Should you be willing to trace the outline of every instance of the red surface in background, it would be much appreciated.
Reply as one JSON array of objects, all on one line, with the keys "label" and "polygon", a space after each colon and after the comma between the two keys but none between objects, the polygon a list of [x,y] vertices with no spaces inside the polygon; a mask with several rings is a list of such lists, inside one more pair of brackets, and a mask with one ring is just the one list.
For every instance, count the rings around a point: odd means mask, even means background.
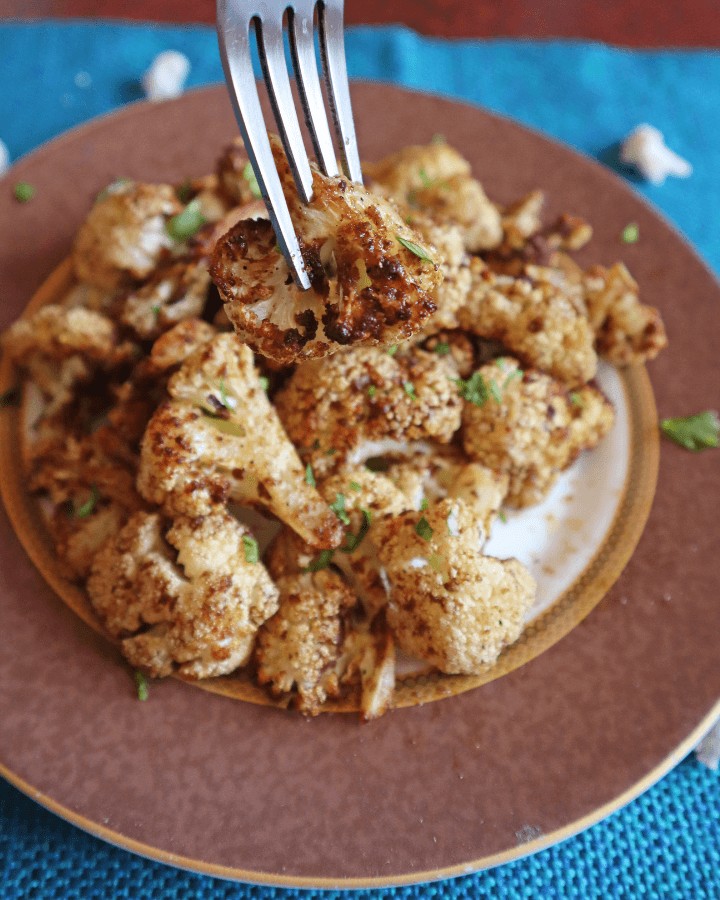
[{"label": "red surface in background", "polygon": [[[346,0],[346,19],[349,24],[401,23],[426,34],[460,37],[488,36],[584,38],[635,47],[680,46],[720,47],[720,7],[717,0],[558,0],[393,0]],[[195,22],[214,23],[216,0],[0,0],[0,17],[36,18],[41,17],[108,17],[181,23]]]}]

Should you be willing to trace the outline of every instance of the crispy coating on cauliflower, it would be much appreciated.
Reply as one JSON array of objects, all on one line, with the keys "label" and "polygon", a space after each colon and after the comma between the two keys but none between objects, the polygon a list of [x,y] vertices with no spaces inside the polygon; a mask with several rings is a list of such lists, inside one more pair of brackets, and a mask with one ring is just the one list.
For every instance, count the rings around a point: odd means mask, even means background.
[{"label": "crispy coating on cauliflower", "polygon": [[3,336],[3,348],[15,364],[25,369],[48,402],[47,415],[51,415],[73,400],[76,385],[87,382],[97,370],[109,371],[130,361],[137,354],[136,346],[126,341],[121,341],[116,325],[104,314],[78,306],[66,307],[48,304],[28,318],[20,319],[11,326]]},{"label": "crispy coating on cauliflower", "polygon": [[503,561],[482,555],[478,549],[478,524],[474,515],[462,501],[446,499],[429,507],[423,514],[409,513],[382,522],[382,539],[378,541],[378,552],[391,586],[387,617],[399,647],[412,656],[425,660],[443,672],[451,674],[477,674],[494,663],[504,646],[516,640],[523,628],[525,617],[535,598],[535,582],[525,568],[515,559]]},{"label": "crispy coating on cauliflower", "polygon": [[269,509],[311,544],[322,547],[334,547],[342,538],[341,524],[306,479],[305,470],[261,384],[250,349],[231,334],[219,334],[188,358],[168,382],[169,401],[160,406],[148,425],[142,444],[138,489],[146,499],[161,506],[169,514],[205,515],[217,504],[232,500]]},{"label": "crispy coating on cauliflower", "polygon": [[506,501],[512,507],[526,507],[542,500],[562,470],[568,467],[582,450],[594,447],[612,426],[614,414],[611,404],[595,386],[587,385],[569,394],[562,384],[543,373],[533,370],[522,372],[522,379],[514,375],[520,371],[518,362],[511,358],[504,358],[480,368],[479,375],[488,386],[493,379],[500,389],[497,397],[488,396],[481,406],[467,401],[464,408],[462,435],[464,448],[469,456],[495,471],[509,476],[509,486]]},{"label": "crispy coating on cauliflower", "polygon": [[244,205],[260,197],[259,189],[241,138],[237,137],[225,147],[216,164],[216,172],[220,187],[234,205]]},{"label": "crispy coating on cauliflower", "polygon": [[95,557],[87,586],[92,605],[111,634],[122,639],[121,650],[131,664],[158,678],[176,671],[192,679],[224,675],[248,662],[258,629],[278,609],[278,592],[261,563],[247,561],[245,547],[248,531],[229,514],[218,510],[202,518],[178,517],[169,529],[158,514],[137,513],[114,539],[108,542]]},{"label": "crispy coating on cauliflower", "polygon": [[309,204],[301,203],[286,159],[276,139],[273,144],[276,162],[312,288],[302,291],[295,286],[283,256],[277,251],[277,240],[271,225],[265,221],[241,221],[216,244],[210,271],[225,303],[226,312],[239,336],[262,354],[284,363],[331,354],[342,346],[361,343],[390,344],[412,337],[436,310],[432,295],[442,279],[437,249],[423,245],[423,239],[403,221],[395,207],[342,177],[327,177],[313,170],[313,196]]},{"label": "crispy coating on cauliflower", "polygon": [[161,374],[181,364],[198,349],[212,339],[218,331],[212,325],[197,318],[188,318],[166,331],[154,342],[149,355],[144,364],[151,374]]},{"label": "crispy coating on cauliflower", "polygon": [[107,290],[113,290],[137,279],[143,279],[151,273],[163,255],[172,249],[173,241],[167,230],[167,221],[183,209],[171,185],[127,182],[115,186],[98,199],[78,232],[73,249],[73,262],[76,275],[79,280]]},{"label": "crispy coating on cauliflower", "polygon": [[182,320],[199,317],[203,311],[211,281],[206,260],[201,259],[196,261],[180,260],[158,268],[149,280],[136,289],[130,291],[125,298],[120,320],[132,329],[142,339],[153,339]]},{"label": "crispy coating on cauliflower", "polygon": [[538,282],[495,275],[478,263],[473,270],[473,285],[464,306],[457,312],[460,327],[484,338],[500,341],[526,364],[547,372],[570,386],[582,385],[594,377],[597,367],[597,358],[593,345],[593,333],[585,316],[562,290],[547,281]]},{"label": "crispy coating on cauliflower", "polygon": [[655,358],[667,344],[665,329],[658,310],[640,302],[638,285],[622,262],[607,269],[601,266],[593,266],[586,274],[584,280],[584,296],[590,324],[596,335],[596,345],[599,353],[616,365],[639,363]]},{"label": "crispy coating on cauliflower", "polygon": [[439,223],[452,223],[460,229],[465,248],[472,252],[491,248],[500,243],[503,235],[500,213],[487,197],[480,182],[470,176],[471,165],[454,149],[443,141],[426,145],[406,147],[374,164],[365,164],[364,170],[371,180],[373,189],[426,214]]},{"label": "crispy coating on cauliflower", "polygon": [[316,476],[323,477],[342,464],[356,465],[387,452],[411,452],[411,442],[431,438],[440,443],[448,443],[457,429],[462,405],[452,380],[458,374],[451,357],[425,352],[416,348],[401,349],[394,355],[377,348],[357,348],[320,361],[310,361],[300,365],[275,398],[276,409],[291,439],[298,448],[304,448],[304,456],[312,465]]},{"label": "crispy coating on cauliflower", "polygon": [[340,658],[344,634],[344,618],[356,602],[353,594],[338,575],[331,571],[323,570],[278,578],[277,585],[280,595],[280,607],[277,613],[263,625],[258,634],[255,656],[259,684],[269,685],[275,695],[293,694],[293,699],[298,709],[307,715],[316,715],[327,698],[338,694],[339,682],[336,666]]}]

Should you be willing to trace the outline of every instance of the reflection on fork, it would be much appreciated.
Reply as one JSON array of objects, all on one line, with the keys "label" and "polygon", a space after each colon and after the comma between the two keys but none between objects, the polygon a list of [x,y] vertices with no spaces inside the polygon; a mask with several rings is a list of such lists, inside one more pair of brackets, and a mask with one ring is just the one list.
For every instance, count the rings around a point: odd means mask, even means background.
[{"label": "reflection on fork", "polygon": [[265,81],[280,136],[301,198],[307,203],[312,195],[312,174],[292,93],[284,42],[284,23],[286,19],[292,59],[306,122],[321,171],[327,175],[339,175],[336,153],[322,92],[315,51],[315,19],[318,27],[323,74],[344,174],[354,181],[361,182],[362,178],[349,93],[343,34],[343,0],[230,0],[218,0],[217,11],[218,38],[228,89],[244,142],[282,251],[298,286],[306,290],[310,285],[272,154],[253,69],[251,36],[254,31]]}]

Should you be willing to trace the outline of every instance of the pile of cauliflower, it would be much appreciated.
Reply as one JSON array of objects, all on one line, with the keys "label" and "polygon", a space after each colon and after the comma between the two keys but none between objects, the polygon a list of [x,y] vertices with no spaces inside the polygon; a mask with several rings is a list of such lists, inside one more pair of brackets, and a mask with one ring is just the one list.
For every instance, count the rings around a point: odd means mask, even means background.
[{"label": "pile of cauliflower", "polygon": [[[594,382],[599,354],[619,365],[652,359],[667,342],[658,311],[640,302],[636,284],[623,264],[582,270],[569,255],[591,237],[589,225],[571,216],[543,225],[540,191],[504,208],[490,201],[463,156],[443,142],[410,147],[365,168],[367,187],[314,173],[314,199],[306,206],[298,200],[286,160],[275,141],[276,158],[312,287],[299,291],[280,252],[241,143],[224,151],[213,175],[175,185],[118,181],[102,191],[76,237],[72,257],[76,283],[66,296],[15,323],[3,337],[4,351],[26,375],[26,395],[40,399],[24,445],[28,485],[39,497],[67,576],[85,584],[93,609],[132,666],[155,678],[174,673],[198,680],[241,670],[306,714],[317,714],[329,699],[354,697],[365,718],[376,718],[393,705],[397,652],[447,675],[482,673],[521,634],[536,593],[533,578],[518,560],[487,557],[482,549],[501,510],[537,504],[578,454],[597,445],[613,424],[613,407]],[[249,506],[277,524],[273,542],[263,548],[242,517]]]}]

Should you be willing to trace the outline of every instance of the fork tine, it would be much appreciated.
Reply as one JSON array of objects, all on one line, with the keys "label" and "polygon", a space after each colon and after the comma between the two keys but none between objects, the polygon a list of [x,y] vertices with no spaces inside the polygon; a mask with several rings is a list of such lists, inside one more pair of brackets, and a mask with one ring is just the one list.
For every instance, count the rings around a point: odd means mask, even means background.
[{"label": "fork tine", "polygon": [[302,200],[307,204],[312,196],[312,176],[307,153],[303,140],[293,98],[285,55],[283,34],[282,19],[269,15],[256,25],[258,48],[270,99],[281,139]]},{"label": "fork tine", "polygon": [[246,149],[269,213],[280,247],[289,265],[296,283],[301,289],[308,289],[310,284],[273,157],[261,108],[252,64],[249,31],[251,22],[236,8],[234,0],[218,0],[218,35],[220,52],[231,101]]},{"label": "fork tine", "polygon": [[318,17],[320,33],[321,52],[328,94],[336,128],[339,134],[345,172],[352,181],[362,183],[362,174],[353,120],[347,72],[344,42],[343,19],[343,0],[318,0]]},{"label": "fork tine", "polygon": [[315,0],[295,0],[294,6],[289,9],[289,21],[290,45],[302,103],[306,121],[321,169],[325,175],[332,176],[339,174],[337,160],[323,99],[315,52],[313,15],[315,6]]}]

